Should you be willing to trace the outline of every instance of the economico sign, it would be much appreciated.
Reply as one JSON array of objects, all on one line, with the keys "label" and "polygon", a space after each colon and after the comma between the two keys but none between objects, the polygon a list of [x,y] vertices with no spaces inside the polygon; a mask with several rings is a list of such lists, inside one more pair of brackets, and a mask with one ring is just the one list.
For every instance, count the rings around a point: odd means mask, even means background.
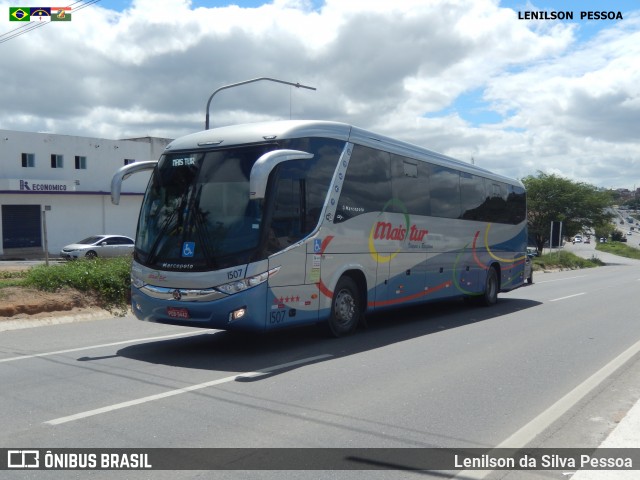
[{"label": "economico sign", "polygon": [[50,180],[19,179],[18,179],[10,180],[10,189],[23,192],[46,193],[75,191],[75,183],[73,182]]}]

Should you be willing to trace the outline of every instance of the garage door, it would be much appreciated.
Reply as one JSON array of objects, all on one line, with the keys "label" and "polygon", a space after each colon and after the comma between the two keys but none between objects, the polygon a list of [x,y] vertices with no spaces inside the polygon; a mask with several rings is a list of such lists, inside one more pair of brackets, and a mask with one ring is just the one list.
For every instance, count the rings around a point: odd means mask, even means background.
[{"label": "garage door", "polygon": [[42,247],[40,205],[2,205],[2,214],[3,248],[15,248]]}]

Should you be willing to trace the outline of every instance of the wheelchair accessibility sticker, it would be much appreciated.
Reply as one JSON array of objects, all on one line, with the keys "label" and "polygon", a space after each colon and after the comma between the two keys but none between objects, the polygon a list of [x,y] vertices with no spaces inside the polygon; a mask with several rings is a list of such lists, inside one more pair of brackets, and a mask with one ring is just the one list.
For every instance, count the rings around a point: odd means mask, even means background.
[{"label": "wheelchair accessibility sticker", "polygon": [[192,257],[194,256],[195,246],[195,242],[184,242],[182,248],[182,257]]}]

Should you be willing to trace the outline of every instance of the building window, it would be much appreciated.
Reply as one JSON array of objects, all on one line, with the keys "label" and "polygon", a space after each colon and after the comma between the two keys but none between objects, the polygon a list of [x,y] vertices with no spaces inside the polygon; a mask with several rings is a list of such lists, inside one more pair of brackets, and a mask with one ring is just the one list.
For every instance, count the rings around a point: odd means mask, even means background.
[{"label": "building window", "polygon": [[86,157],[84,156],[75,156],[75,169],[87,169],[86,161]]},{"label": "building window", "polygon": [[124,159],[124,164],[125,166],[130,164],[135,163],[135,159]]},{"label": "building window", "polygon": [[35,155],[31,153],[22,153],[21,155],[22,167],[27,168],[31,168],[35,167]]},{"label": "building window", "polygon": [[51,168],[63,168],[63,155],[51,154]]}]

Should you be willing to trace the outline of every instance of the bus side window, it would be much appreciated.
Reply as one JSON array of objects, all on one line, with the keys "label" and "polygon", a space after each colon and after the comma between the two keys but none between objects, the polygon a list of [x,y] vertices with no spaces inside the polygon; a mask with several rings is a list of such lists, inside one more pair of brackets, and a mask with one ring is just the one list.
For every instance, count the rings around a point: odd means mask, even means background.
[{"label": "bus side window", "polygon": [[461,213],[461,218],[471,220],[484,221],[486,216],[485,207],[487,196],[484,180],[482,177],[464,172],[460,172],[460,177]]},{"label": "bus side window", "polygon": [[515,186],[508,186],[509,192],[507,200],[507,205],[509,216],[508,221],[512,224],[518,224],[526,220],[526,193],[523,187]]},{"label": "bus side window", "polygon": [[428,216],[431,212],[430,203],[429,180],[429,168],[426,163],[416,160],[403,157],[392,153],[391,158],[391,165],[393,197],[396,201],[393,205],[393,211],[400,213],[407,213],[411,215],[423,215]]},{"label": "bus side window", "polygon": [[359,215],[370,212],[378,212],[382,211],[386,203],[392,198],[390,168],[390,158],[389,153],[362,146],[356,145],[353,150],[338,203],[338,207],[336,212],[335,223],[339,223]]},{"label": "bus side window", "polygon": [[507,202],[507,185],[501,182],[490,180],[488,184],[488,192],[489,196],[487,204],[487,216],[486,221],[500,223],[509,223],[508,219]]},{"label": "bus side window", "polygon": [[433,164],[431,166],[430,178],[431,214],[437,217],[452,218],[456,219],[460,217],[461,210],[460,197],[460,173],[452,169]]}]

